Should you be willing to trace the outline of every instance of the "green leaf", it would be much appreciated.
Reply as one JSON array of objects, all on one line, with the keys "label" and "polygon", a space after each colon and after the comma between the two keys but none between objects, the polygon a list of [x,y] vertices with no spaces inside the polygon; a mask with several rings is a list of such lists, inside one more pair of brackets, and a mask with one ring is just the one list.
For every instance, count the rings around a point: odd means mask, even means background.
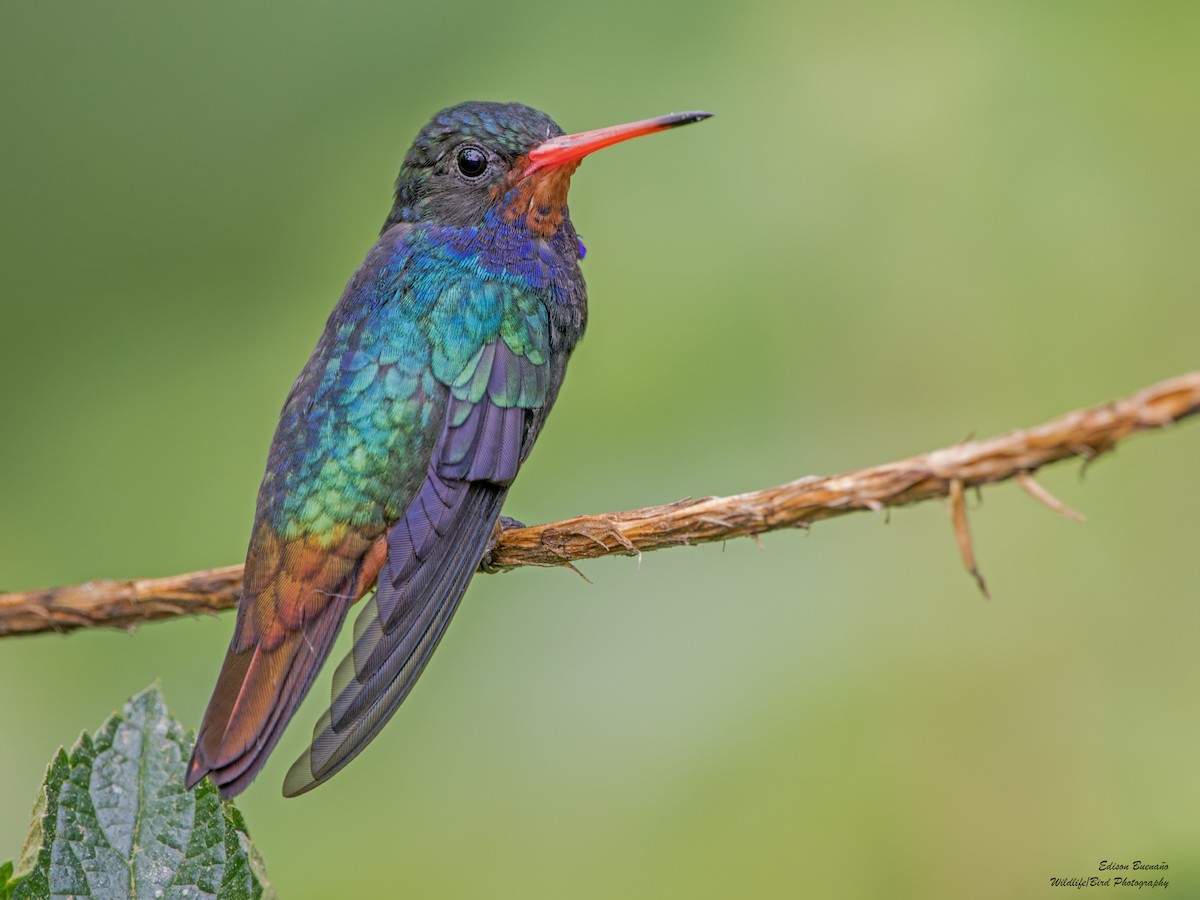
[{"label": "green leaf", "polygon": [[130,700],[123,710],[109,718],[92,737],[84,733],[69,754],[60,749],[50,763],[34,807],[29,834],[18,861],[0,866],[0,900],[12,900],[81,895],[97,898],[258,898],[275,896],[258,855],[250,843],[242,816],[230,802],[220,801],[212,784],[205,779],[193,792],[184,788],[185,764],[190,755],[192,738],[169,714],[160,689],[155,684]]}]

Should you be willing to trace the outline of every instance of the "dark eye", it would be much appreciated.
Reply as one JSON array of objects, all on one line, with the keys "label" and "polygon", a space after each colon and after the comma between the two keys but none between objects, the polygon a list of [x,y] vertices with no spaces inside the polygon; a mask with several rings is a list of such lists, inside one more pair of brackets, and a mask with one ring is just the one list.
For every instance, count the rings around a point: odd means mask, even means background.
[{"label": "dark eye", "polygon": [[486,155],[479,147],[468,146],[459,150],[457,154],[457,165],[460,172],[463,176],[473,179],[482,175],[487,170],[488,160]]}]

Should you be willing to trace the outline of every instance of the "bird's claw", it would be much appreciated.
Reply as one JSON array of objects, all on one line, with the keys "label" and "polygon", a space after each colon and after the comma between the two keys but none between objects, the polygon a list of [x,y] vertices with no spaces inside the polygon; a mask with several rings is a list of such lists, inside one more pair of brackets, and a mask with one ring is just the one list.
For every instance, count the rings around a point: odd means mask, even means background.
[{"label": "bird's claw", "polygon": [[485,548],[479,567],[480,571],[489,574],[494,574],[508,571],[507,567],[492,565],[492,556],[501,535],[505,531],[527,527],[523,523],[511,517],[501,515],[494,525]]}]

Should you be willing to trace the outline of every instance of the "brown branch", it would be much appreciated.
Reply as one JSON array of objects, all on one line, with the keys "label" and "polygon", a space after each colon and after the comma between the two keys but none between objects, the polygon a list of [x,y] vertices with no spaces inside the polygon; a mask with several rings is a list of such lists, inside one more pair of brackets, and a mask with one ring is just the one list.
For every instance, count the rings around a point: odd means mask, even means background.
[{"label": "brown branch", "polygon": [[[549,524],[502,531],[489,560],[491,570],[531,566],[556,566],[612,554],[633,555],[674,546],[714,542],[786,528],[806,527],[815,522],[861,510],[876,511],[949,496],[952,518],[964,562],[978,580],[962,500],[964,489],[1016,478],[1032,496],[1060,512],[1072,513],[1032,480],[1032,473],[1049,464],[1076,457],[1091,461],[1134,433],[1163,427],[1200,412],[1200,370],[1153,385],[1128,398],[1066,414],[1044,424],[983,441],[966,442],[898,462],[846,474],[805,478],[775,487],[732,496],[680,501],[664,506],[576,518]],[[163,578],[104,582],[0,595],[0,636],[100,626],[131,628],[142,622],[235,607],[241,582],[241,565]]]}]

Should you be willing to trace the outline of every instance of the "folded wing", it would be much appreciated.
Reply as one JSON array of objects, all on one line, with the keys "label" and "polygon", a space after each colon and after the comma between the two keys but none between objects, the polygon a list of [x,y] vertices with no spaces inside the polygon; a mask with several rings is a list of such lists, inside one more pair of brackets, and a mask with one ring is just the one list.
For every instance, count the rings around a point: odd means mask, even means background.
[{"label": "folded wing", "polygon": [[295,796],[325,782],[357,755],[391,717],[412,688],[445,631],[482,556],[508,490],[532,444],[545,412],[550,376],[544,355],[516,353],[502,339],[484,346],[461,377],[456,379],[446,408],[444,424],[422,486],[400,520],[387,533],[387,558],[379,572],[376,594],[365,605],[356,622],[354,646],[335,672],[332,705],[315,726],[312,746],[293,766],[285,779],[284,795]]}]

